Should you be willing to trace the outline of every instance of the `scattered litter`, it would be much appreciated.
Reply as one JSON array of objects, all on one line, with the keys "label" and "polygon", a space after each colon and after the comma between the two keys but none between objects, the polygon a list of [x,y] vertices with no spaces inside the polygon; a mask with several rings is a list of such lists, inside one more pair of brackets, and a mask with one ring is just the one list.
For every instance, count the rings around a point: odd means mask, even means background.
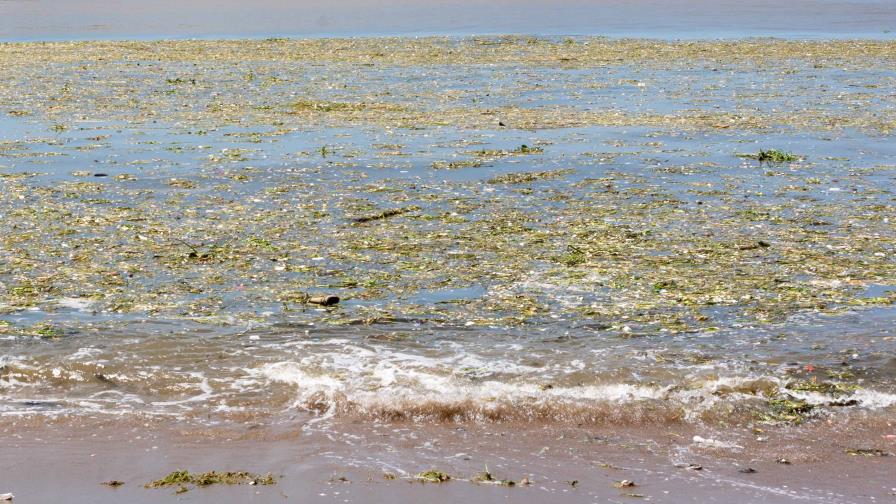
[{"label": "scattered litter", "polygon": [[307,303],[320,305],[325,306],[332,306],[337,304],[340,302],[340,298],[335,295],[323,295],[321,296],[312,296],[307,299]]}]

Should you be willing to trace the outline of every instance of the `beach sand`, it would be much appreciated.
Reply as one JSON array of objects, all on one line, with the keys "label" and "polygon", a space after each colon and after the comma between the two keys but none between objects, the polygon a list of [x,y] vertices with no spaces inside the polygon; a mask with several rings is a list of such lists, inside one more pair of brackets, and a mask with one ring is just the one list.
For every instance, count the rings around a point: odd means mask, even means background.
[{"label": "beach sand", "polygon": [[[348,424],[318,428],[273,429],[269,427],[193,430],[179,424],[127,424],[79,420],[77,425],[55,422],[51,425],[6,425],[0,461],[0,490],[15,493],[17,502],[155,503],[160,502],[491,502],[713,502],[744,503],[809,502],[893,502],[896,457],[851,455],[835,442],[828,427],[815,425],[797,432],[735,440],[723,432],[716,438],[707,438],[691,427],[661,428],[575,428],[468,425],[441,426]],[[247,471],[275,476],[276,484],[267,486],[240,485],[186,486],[187,491],[176,494],[178,486],[150,489],[143,485],[182,468],[191,471]],[[857,446],[894,446],[895,442],[882,439],[879,431],[868,427],[850,434]],[[453,480],[439,484],[419,482],[414,475],[432,469],[446,472]],[[471,481],[486,468],[496,480],[512,480],[515,485]],[[112,480],[125,483],[114,488],[102,483]],[[635,486],[619,488],[622,480],[630,480]],[[531,485],[520,484],[527,477]]]}]

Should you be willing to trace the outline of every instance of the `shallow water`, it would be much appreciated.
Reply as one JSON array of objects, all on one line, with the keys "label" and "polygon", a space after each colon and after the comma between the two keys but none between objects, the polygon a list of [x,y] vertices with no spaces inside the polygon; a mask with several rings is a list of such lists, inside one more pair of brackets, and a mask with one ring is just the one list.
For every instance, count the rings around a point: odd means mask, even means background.
[{"label": "shallow water", "polygon": [[[286,423],[357,417],[428,422],[500,421],[542,424],[770,424],[891,415],[896,404],[896,344],[892,287],[896,282],[892,202],[896,152],[892,138],[894,53],[838,61],[820,57],[829,45],[805,46],[754,65],[725,54],[707,60],[675,59],[676,46],[662,47],[672,58],[593,63],[581,49],[595,40],[457,39],[390,41],[322,41],[322,54],[287,58],[310,50],[290,41],[90,46],[9,45],[1,57],[11,84],[0,92],[0,209],[3,299],[0,341],[0,416],[126,415],[221,423],[250,418]],[[474,61],[357,63],[385,44],[414,55],[462,54]],[[742,156],[773,148],[798,154],[790,163],[764,163]],[[329,309],[303,303],[304,294],[336,293],[344,300]],[[776,410],[784,400],[801,405],[800,414]],[[770,42],[758,42],[762,55],[782,49]],[[566,59],[544,63],[543,54],[562,54]],[[349,61],[332,61],[337,46]]]},{"label": "shallow water", "polygon": [[465,1],[345,0],[330,2],[267,0],[246,3],[233,0],[181,2],[167,0],[154,2],[69,0],[5,0],[0,3],[0,40],[90,40],[94,39],[227,38],[286,36],[475,35],[517,33],[547,35],[599,35],[622,37],[703,39],[769,36],[792,38],[892,38],[896,30],[896,6],[886,0],[794,0],[782,3],[763,0],[738,1],[674,0],[599,1],[565,0],[551,2],[536,0]]}]

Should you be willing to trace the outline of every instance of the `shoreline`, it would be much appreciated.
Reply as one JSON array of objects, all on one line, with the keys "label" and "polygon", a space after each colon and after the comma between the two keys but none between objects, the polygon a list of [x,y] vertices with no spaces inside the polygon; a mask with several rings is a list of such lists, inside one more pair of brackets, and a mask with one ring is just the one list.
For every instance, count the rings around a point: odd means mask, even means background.
[{"label": "shoreline", "polygon": [[276,40],[292,42],[329,41],[434,40],[462,41],[467,39],[536,38],[546,40],[594,40],[610,42],[644,41],[666,44],[697,44],[755,42],[778,42],[823,44],[828,43],[871,42],[896,43],[896,31],[860,36],[853,34],[821,34],[814,36],[807,34],[770,34],[693,37],[652,35],[648,33],[627,35],[615,34],[559,32],[555,33],[525,32],[505,32],[497,31],[461,33],[443,32],[343,34],[339,33],[315,34],[298,34],[286,33],[251,35],[223,34],[210,34],[206,36],[149,35],[144,37],[118,36],[103,38],[76,37],[20,38],[0,38],[0,45],[95,44],[189,42],[262,42]]},{"label": "shoreline", "polygon": [[[448,428],[409,424],[353,424],[320,431],[300,428],[278,430],[237,428],[197,431],[171,425],[152,428],[93,427],[63,431],[44,428],[28,429],[7,442],[0,457],[3,482],[0,491],[14,493],[19,502],[57,502],[73,494],[94,503],[179,501],[196,502],[278,502],[414,502],[422,500],[485,502],[506,498],[514,502],[574,502],[593,501],[706,502],[720,497],[731,503],[815,502],[820,503],[888,502],[896,492],[890,477],[896,465],[896,457],[852,455],[775,436],[744,446],[694,434],[700,429],[527,428],[473,424]],[[237,485],[187,485],[150,489],[143,485],[176,471],[244,471],[272,475],[277,484],[267,486]],[[452,480],[439,484],[421,482],[415,475],[430,470],[445,472]],[[825,436],[824,429],[806,428],[801,436]],[[484,469],[499,483],[477,481]],[[124,483],[119,487],[102,484],[110,480]],[[632,480],[634,487],[618,483]]]},{"label": "shoreline", "polygon": [[566,0],[549,3],[537,0],[496,1],[468,0],[449,0],[436,3],[409,3],[396,0],[343,0],[332,3],[323,8],[311,1],[260,0],[250,9],[238,2],[225,0],[217,2],[197,1],[187,5],[166,0],[122,12],[102,7],[90,0],[54,0],[24,1],[8,0],[3,3],[6,19],[0,18],[0,34],[17,37],[54,34],[59,38],[73,39],[83,34],[174,36],[179,34],[241,36],[257,34],[332,35],[342,36],[363,33],[414,35],[426,34],[537,33],[550,35],[579,33],[630,36],[660,35],[664,37],[713,38],[776,34],[839,35],[860,33],[883,36],[894,30],[896,11],[892,5],[876,0],[829,0],[821,3],[808,0],[796,0],[782,4],[750,2],[697,0],[660,2],[653,0],[632,0],[627,2]]}]

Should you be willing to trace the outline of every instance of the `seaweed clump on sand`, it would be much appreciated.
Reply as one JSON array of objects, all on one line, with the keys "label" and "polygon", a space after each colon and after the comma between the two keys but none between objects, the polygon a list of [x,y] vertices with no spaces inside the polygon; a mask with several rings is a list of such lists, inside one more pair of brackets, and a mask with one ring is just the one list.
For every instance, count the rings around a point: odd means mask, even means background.
[{"label": "seaweed clump on sand", "polygon": [[484,483],[510,487],[516,486],[516,482],[512,480],[502,479],[498,479],[494,477],[486,467],[484,471],[475,476],[471,481],[475,483]]},{"label": "seaweed clump on sand", "polygon": [[191,473],[186,470],[178,470],[170,473],[164,477],[146,484],[144,488],[162,488],[174,486],[178,486],[177,493],[182,493],[188,491],[187,485],[191,484],[200,487],[210,486],[215,484],[238,485],[274,485],[276,481],[272,474],[261,475],[244,471],[228,472],[209,471],[200,473]]},{"label": "seaweed clump on sand", "polygon": [[451,476],[444,472],[436,470],[428,470],[420,473],[415,476],[416,479],[422,482],[437,483],[442,483],[451,480]]},{"label": "seaweed clump on sand", "polygon": [[760,414],[759,418],[763,423],[774,424],[792,424],[797,425],[802,423],[810,417],[816,407],[804,400],[785,397],[771,399],[768,402],[768,410]]}]

